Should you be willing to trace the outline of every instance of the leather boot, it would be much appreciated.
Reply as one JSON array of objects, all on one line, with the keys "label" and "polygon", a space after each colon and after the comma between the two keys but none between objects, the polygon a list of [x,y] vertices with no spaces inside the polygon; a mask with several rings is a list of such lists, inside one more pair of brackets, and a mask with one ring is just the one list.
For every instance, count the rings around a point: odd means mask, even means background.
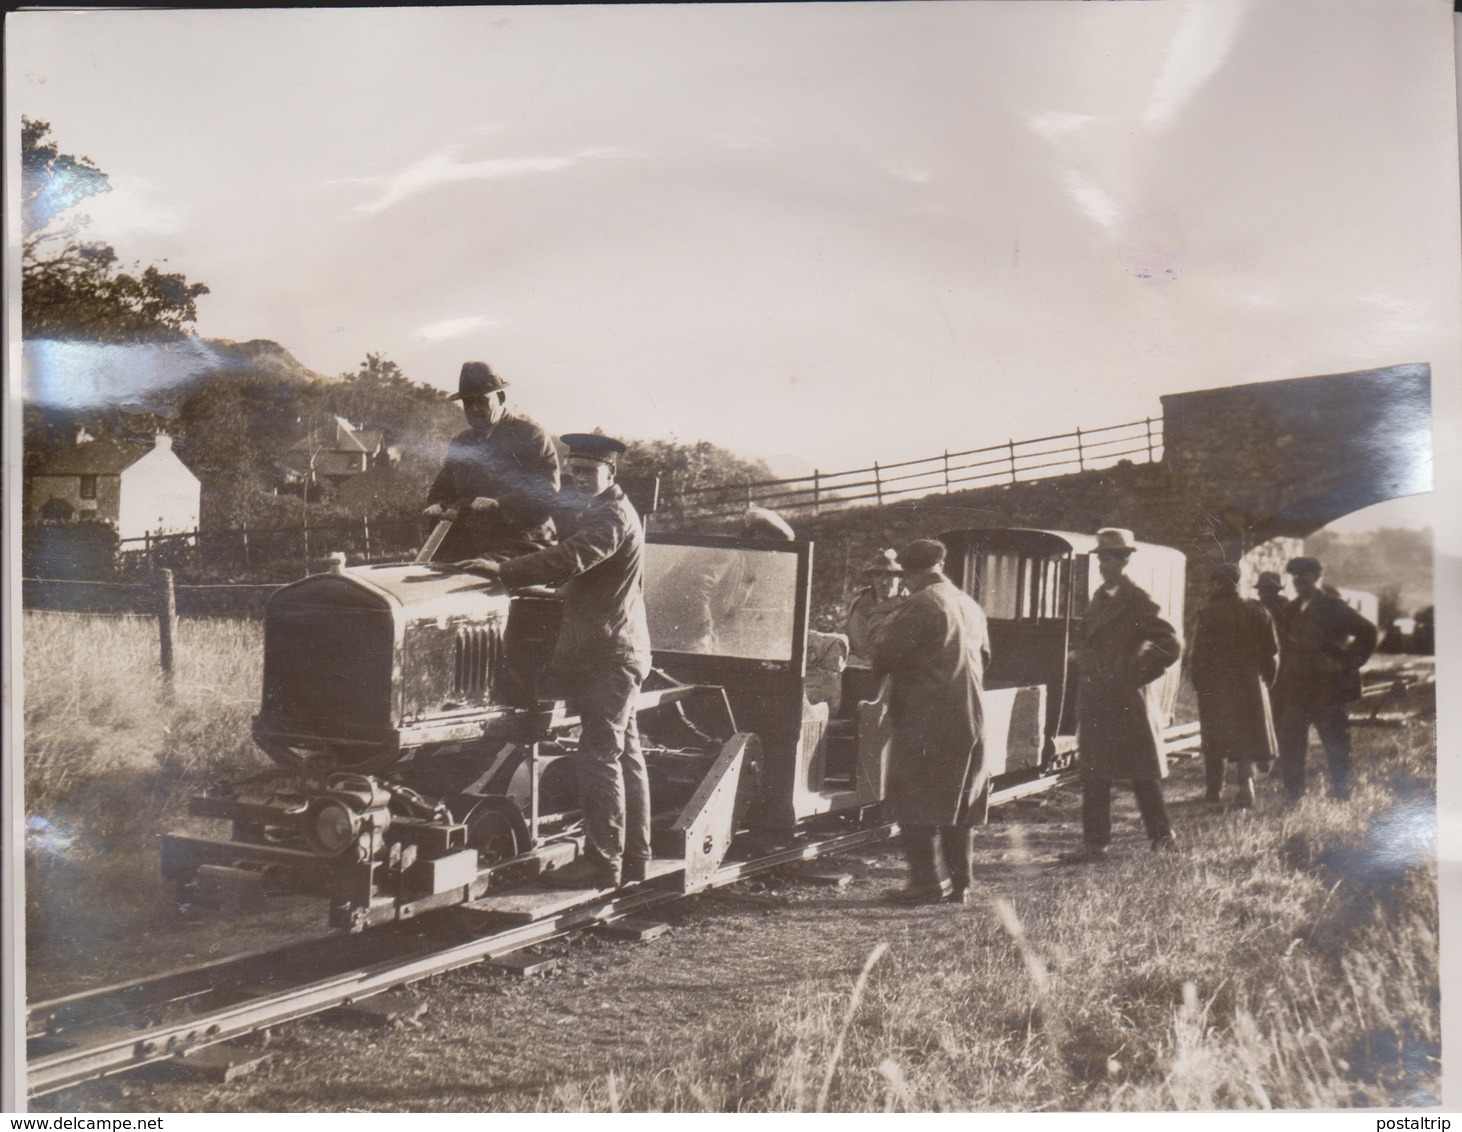
[{"label": "leather boot", "polygon": [[967,826],[949,826],[941,828],[940,835],[944,856],[952,887],[949,898],[952,903],[967,904],[968,890],[971,885],[974,830]]},{"label": "leather boot", "polygon": [[940,879],[938,865],[939,840],[937,827],[924,825],[901,826],[900,837],[910,872],[909,882],[905,887],[889,893],[886,898],[890,902],[907,905],[941,902],[948,889],[948,882]]}]

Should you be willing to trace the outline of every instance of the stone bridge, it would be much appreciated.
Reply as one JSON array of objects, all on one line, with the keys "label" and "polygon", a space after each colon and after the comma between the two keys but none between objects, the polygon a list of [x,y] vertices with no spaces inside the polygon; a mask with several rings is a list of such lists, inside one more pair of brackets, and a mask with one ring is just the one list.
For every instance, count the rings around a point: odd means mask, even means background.
[{"label": "stone bridge", "polygon": [[1164,457],[1157,463],[1128,464],[1044,480],[998,486],[798,519],[798,535],[816,540],[814,611],[835,620],[850,588],[856,587],[863,564],[879,549],[960,527],[1023,526],[1091,532],[1102,526],[1126,527],[1140,539],[1183,549],[1189,557],[1189,612],[1197,607],[1195,587],[1212,561],[1240,562],[1248,587],[1261,569],[1276,569],[1300,549],[1303,538],[1340,517],[1382,501],[1432,490],[1430,367],[1424,363],[1341,374],[1300,378],[1162,396]]}]

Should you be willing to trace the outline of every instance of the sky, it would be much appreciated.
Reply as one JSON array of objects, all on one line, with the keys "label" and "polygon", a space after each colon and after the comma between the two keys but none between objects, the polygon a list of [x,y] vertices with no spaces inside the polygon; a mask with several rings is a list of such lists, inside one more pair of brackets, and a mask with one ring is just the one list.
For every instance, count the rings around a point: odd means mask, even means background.
[{"label": "sky", "polygon": [[481,357],[511,381],[515,403],[551,430],[712,441],[790,472],[857,467],[1160,415],[1160,393],[1422,361],[1450,364],[1457,351],[1456,165],[1450,16],[1436,0],[1238,0],[1086,4],[1037,2],[22,13],[7,20],[10,144],[21,114],[48,121],[64,152],[86,153],[110,175],[113,192],[86,202],[93,232],[129,259],[159,262],[209,286],[196,328],[209,337],[276,340],[320,373],[354,370],[368,351],[385,354],[414,378],[452,389],[462,360]]}]

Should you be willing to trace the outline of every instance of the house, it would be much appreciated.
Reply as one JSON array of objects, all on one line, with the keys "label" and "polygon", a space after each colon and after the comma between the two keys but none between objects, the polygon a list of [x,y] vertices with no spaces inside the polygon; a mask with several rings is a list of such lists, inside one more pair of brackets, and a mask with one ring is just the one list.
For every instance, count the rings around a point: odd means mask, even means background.
[{"label": "house", "polygon": [[394,466],[398,458],[396,450],[385,445],[383,434],[378,430],[366,430],[336,415],[324,428],[312,429],[307,436],[296,442],[278,462],[280,477],[277,493],[303,494],[308,490],[312,498],[322,486],[332,495],[345,482],[373,468]]},{"label": "house", "polygon": [[82,427],[73,442],[51,458],[29,479],[25,501],[27,522],[93,519],[112,524],[121,539],[140,538],[148,534],[195,531],[199,525],[201,482],[173,452],[171,437],[159,432],[150,446],[129,440],[92,436]]}]

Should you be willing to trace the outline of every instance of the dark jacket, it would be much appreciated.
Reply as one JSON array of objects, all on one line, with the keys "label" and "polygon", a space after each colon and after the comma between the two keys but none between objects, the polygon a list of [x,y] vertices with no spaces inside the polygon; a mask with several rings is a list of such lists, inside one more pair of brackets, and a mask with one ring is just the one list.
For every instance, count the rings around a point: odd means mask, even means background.
[{"label": "dark jacket", "polygon": [[[451,441],[444,464],[428,494],[427,503],[462,509],[436,556],[437,561],[450,562],[493,554],[524,554],[553,543],[554,531],[551,516],[560,482],[557,451],[542,429],[531,422],[508,413],[487,434],[468,428]],[[496,498],[500,507],[487,513],[466,510],[476,497]]]},{"label": "dark jacket", "polygon": [[644,599],[644,532],[639,516],[618,485],[613,485],[589,501],[576,500],[559,511],[559,524],[564,536],[555,546],[502,563],[500,578],[510,589],[529,585],[562,583],[563,618],[552,667],[560,673],[580,672],[608,662],[634,668],[642,679],[649,673],[651,652]]},{"label": "dark jacket", "polygon": [[890,710],[892,741],[887,794],[897,820],[905,824],[949,826],[963,821],[987,780],[981,743],[983,732],[982,681],[989,654],[987,621],[981,607],[942,575],[915,576],[908,582],[911,591],[874,633],[870,657],[875,676],[892,676]]},{"label": "dark jacket", "polygon": [[1243,600],[1234,592],[1211,599],[1199,613],[1189,655],[1189,676],[1197,695],[1204,755],[1229,761],[1264,763],[1277,757],[1269,690],[1276,677],[1278,643],[1272,619],[1259,601]]},{"label": "dark jacket", "polygon": [[1158,606],[1146,592],[1123,576],[1111,596],[1103,586],[1093,597],[1086,612],[1075,657],[1078,668],[1077,717],[1079,762],[1083,776],[1096,779],[1158,779],[1166,776],[1167,769],[1155,718],[1156,708],[1149,685],[1181,656],[1181,641],[1173,626],[1161,617]]},{"label": "dark jacket", "polygon": [[1378,629],[1339,598],[1318,591],[1306,602],[1296,599],[1284,613],[1280,629],[1280,656],[1276,692],[1285,708],[1295,706],[1312,711],[1358,699],[1361,693],[1359,670],[1375,650]]}]

